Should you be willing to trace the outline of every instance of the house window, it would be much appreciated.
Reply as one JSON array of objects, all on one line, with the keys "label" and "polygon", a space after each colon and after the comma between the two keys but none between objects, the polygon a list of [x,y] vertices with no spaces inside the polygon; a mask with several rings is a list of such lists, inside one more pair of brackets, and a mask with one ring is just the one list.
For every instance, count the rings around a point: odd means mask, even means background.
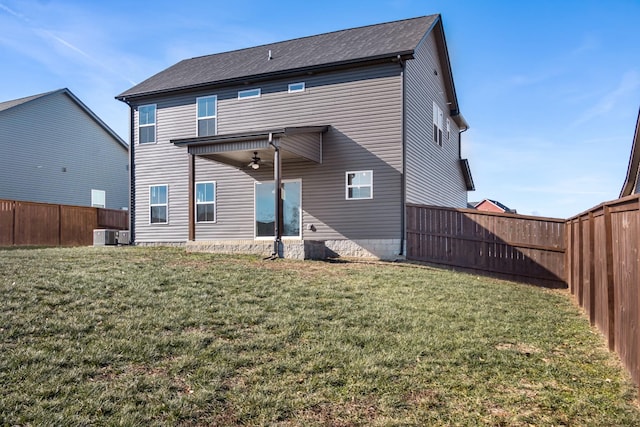
[{"label": "house window", "polygon": [[373,171],[356,171],[354,172],[346,172],[346,200],[359,199],[373,199]]},{"label": "house window", "polygon": [[106,191],[102,190],[98,190],[92,189],[91,192],[91,207],[105,208],[106,204]]},{"label": "house window", "polygon": [[450,119],[448,118],[447,117],[446,122],[447,140],[451,139],[450,138],[451,127],[450,126]]},{"label": "house window", "polygon": [[216,182],[204,182],[200,183],[196,183],[196,222],[216,222],[215,214],[216,212],[215,203],[215,192]]},{"label": "house window", "polygon": [[[302,226],[301,228],[302,214],[302,180],[288,180],[282,182],[282,230],[281,228],[282,237],[289,238],[301,238]],[[273,238],[275,230],[275,183],[272,181],[268,182],[255,182],[255,235],[257,239]]]},{"label": "house window", "polygon": [[168,222],[168,185],[157,185],[155,186],[150,186],[150,223],[155,224],[162,224]]},{"label": "house window", "polygon": [[433,103],[433,142],[441,146],[442,146],[443,128],[443,113],[439,106],[434,102]]},{"label": "house window", "polygon": [[207,136],[216,135],[217,131],[217,96],[209,96],[205,97],[201,97],[197,98],[197,136]]},{"label": "house window", "polygon": [[305,83],[303,82],[299,82],[297,83],[293,83],[288,85],[288,93],[304,92],[305,90]]},{"label": "house window", "polygon": [[152,143],[156,143],[156,105],[145,105],[138,108],[139,122],[139,144]]},{"label": "house window", "polygon": [[260,97],[261,95],[261,89],[259,88],[254,88],[256,89],[243,90],[238,92],[238,99],[244,99]]}]

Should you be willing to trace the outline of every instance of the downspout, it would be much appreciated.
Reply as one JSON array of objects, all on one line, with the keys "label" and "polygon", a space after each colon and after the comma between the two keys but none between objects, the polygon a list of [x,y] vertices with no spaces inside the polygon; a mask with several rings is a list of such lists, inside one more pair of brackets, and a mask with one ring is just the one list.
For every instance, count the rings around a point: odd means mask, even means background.
[{"label": "downspout", "polygon": [[400,209],[401,215],[401,221],[400,226],[401,230],[399,255],[403,256],[405,252],[406,226],[406,144],[406,88],[405,63],[399,54],[397,58],[401,68],[401,95],[402,103],[401,107],[402,123],[401,137],[402,139],[402,162],[401,185],[401,205]]},{"label": "downspout", "polygon": [[457,132],[459,133],[458,144],[459,159],[462,159],[461,152],[461,147],[462,133],[466,132],[469,128],[470,127],[466,127],[463,129],[461,129]]},{"label": "downspout", "polygon": [[134,244],[135,240],[135,172],[134,149],[135,145],[134,114],[134,107],[130,105],[130,131],[129,154],[129,204],[130,202],[129,211],[129,219],[128,223],[129,233],[129,244]]},{"label": "downspout", "polygon": [[280,150],[278,145],[273,140],[273,134],[269,132],[269,144],[273,146],[274,150],[274,187],[275,207],[274,230],[274,248],[272,257],[283,257],[282,250],[282,210],[281,165]]}]

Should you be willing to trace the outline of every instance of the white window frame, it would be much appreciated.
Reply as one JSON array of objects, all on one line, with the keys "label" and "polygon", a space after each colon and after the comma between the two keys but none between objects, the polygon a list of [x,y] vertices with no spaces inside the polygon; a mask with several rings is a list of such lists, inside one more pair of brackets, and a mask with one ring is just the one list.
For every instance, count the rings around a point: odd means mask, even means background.
[{"label": "white window frame", "polygon": [[[292,83],[288,85],[288,93],[297,93],[304,92],[306,88],[305,82],[299,82],[295,83]],[[292,87],[299,86],[300,86],[302,87],[295,89]]]},{"label": "white window frame", "polygon": [[447,140],[450,140],[451,129],[450,118],[447,118],[446,120],[446,124]]},{"label": "white window frame", "polygon": [[[137,136],[138,144],[144,145],[149,144],[153,144],[157,143],[157,104],[147,104],[138,106],[138,129]],[[141,117],[140,110],[147,107],[153,107],[154,111],[153,123],[141,124]],[[153,141],[141,142],[140,137],[140,129],[144,127],[150,127],[153,126]]]},{"label": "white window frame", "polygon": [[106,208],[106,191],[104,190],[91,189],[91,206],[94,207],[102,208]]},{"label": "white window frame", "polygon": [[[157,184],[155,185],[149,185],[149,225],[160,225],[169,223],[169,184]],[[166,187],[166,199],[165,203],[161,203],[153,204],[151,202],[151,189],[154,187]],[[166,206],[166,222],[152,222],[152,215],[151,213],[152,207],[157,207],[160,206]]]},{"label": "white window frame", "polygon": [[443,111],[434,100],[433,103],[433,142],[441,146],[443,145]]},{"label": "white window frame", "polygon": [[[299,213],[300,223],[299,232],[298,236],[282,236],[282,240],[301,240],[303,232],[303,224],[302,193],[303,195],[302,179],[298,178],[299,179],[291,179],[281,180],[281,184],[289,183],[294,182],[300,182],[300,188]],[[259,184],[264,184],[273,183],[275,189],[275,181],[271,180],[272,181],[254,181],[254,205],[253,210],[254,214],[254,218],[253,222],[254,226],[254,233],[253,231],[254,240],[273,240],[275,236],[257,236],[256,217],[256,202],[257,204],[256,195],[256,186]],[[286,197],[283,193],[282,197]],[[283,190],[284,194],[284,187]]]},{"label": "white window frame", "polygon": [[[217,181],[202,181],[195,183],[195,207],[194,205],[195,213],[195,217],[196,223],[216,223],[217,221]],[[197,188],[199,184],[213,184],[213,201],[198,202],[197,194]],[[214,216],[213,221],[198,221],[198,205],[213,205],[213,214]]]},{"label": "white window frame", "polygon": [[[373,170],[362,170],[358,171],[347,171],[345,174],[345,200],[364,200],[373,199]],[[352,174],[356,175],[360,173],[369,173],[371,178],[370,184],[362,185],[349,185],[349,175]],[[365,187],[370,187],[370,197],[349,197],[349,189],[354,188],[362,188]]]},{"label": "white window frame", "polygon": [[254,89],[249,89],[238,91],[238,99],[241,100],[261,97],[261,88],[252,88]]},{"label": "white window frame", "polygon": [[[199,134],[199,124],[200,120],[204,120],[215,119],[215,124],[214,135],[217,135],[218,131],[217,108],[217,95],[207,95],[209,96],[196,97],[196,136],[204,136]],[[199,100],[204,99],[209,99],[214,98],[214,104],[215,114],[211,116],[205,116],[199,117],[199,110],[198,106]],[[209,134],[205,136],[210,136]]]}]

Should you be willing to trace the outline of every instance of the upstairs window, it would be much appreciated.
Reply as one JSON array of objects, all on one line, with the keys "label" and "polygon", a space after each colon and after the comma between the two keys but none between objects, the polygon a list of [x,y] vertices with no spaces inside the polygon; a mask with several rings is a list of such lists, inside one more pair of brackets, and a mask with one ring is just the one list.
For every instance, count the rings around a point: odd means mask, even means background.
[{"label": "upstairs window", "polygon": [[304,92],[305,90],[305,83],[303,82],[299,82],[297,83],[293,83],[288,85],[288,93]]},{"label": "upstairs window", "polygon": [[215,222],[216,218],[215,217],[215,182],[204,182],[200,183],[196,183],[196,222]]},{"label": "upstairs window", "polygon": [[206,97],[201,97],[197,98],[197,136],[209,136],[217,134],[217,96],[208,96]]},{"label": "upstairs window", "polygon": [[354,172],[346,172],[346,200],[363,199],[373,199],[373,171],[356,171]]},{"label": "upstairs window", "polygon": [[440,146],[442,146],[443,130],[443,113],[439,106],[433,101],[433,141]]},{"label": "upstairs window", "polygon": [[146,105],[138,107],[139,133],[139,144],[156,143],[156,104],[152,105]]},{"label": "upstairs window", "polygon": [[450,138],[451,128],[450,124],[450,120],[448,117],[446,120],[446,124],[447,140],[451,139]]},{"label": "upstairs window", "polygon": [[238,99],[244,99],[260,97],[261,95],[261,89],[259,88],[255,88],[253,89],[243,90],[238,92]]},{"label": "upstairs window", "polygon": [[168,221],[168,185],[157,185],[155,186],[150,186],[150,224],[166,224]]}]

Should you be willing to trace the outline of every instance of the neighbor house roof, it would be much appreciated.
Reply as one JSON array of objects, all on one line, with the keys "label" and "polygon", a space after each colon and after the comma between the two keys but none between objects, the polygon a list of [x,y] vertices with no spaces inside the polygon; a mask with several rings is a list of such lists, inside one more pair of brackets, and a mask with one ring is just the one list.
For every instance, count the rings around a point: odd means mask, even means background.
[{"label": "neighbor house roof", "polygon": [[121,145],[128,150],[128,144],[105,123],[78,98],[67,88],[62,89],[56,90],[44,93],[7,101],[0,103],[0,113],[42,98],[63,94],[67,96],[74,102],[92,119],[116,140]]},{"label": "neighbor house roof", "polygon": [[470,202],[469,201],[468,206],[472,208],[477,209],[482,205],[487,203],[493,205],[504,212],[509,213],[517,213],[516,209],[511,209],[502,203],[498,201],[490,199],[484,199],[484,200],[477,202]]},{"label": "neighbor house roof", "polygon": [[431,15],[415,18],[349,29],[227,52],[187,59],[175,64],[115,97],[125,102],[129,99],[177,91],[190,90],[211,86],[238,83],[246,83],[296,73],[301,73],[376,61],[395,59],[399,56],[403,59],[411,58],[418,45],[433,28],[439,27],[435,33],[438,40],[439,52],[442,58],[446,84],[454,115],[458,114],[457,103],[440,15]]},{"label": "neighbor house roof", "polygon": [[0,102],[0,112],[4,111],[9,109],[29,102],[36,99],[44,97],[58,91],[49,92],[30,96],[13,100],[6,101],[4,102]]},{"label": "neighbor house roof", "polygon": [[637,192],[637,186],[640,167],[640,109],[639,111],[634,136],[627,173],[620,195],[620,197],[628,196]]}]

